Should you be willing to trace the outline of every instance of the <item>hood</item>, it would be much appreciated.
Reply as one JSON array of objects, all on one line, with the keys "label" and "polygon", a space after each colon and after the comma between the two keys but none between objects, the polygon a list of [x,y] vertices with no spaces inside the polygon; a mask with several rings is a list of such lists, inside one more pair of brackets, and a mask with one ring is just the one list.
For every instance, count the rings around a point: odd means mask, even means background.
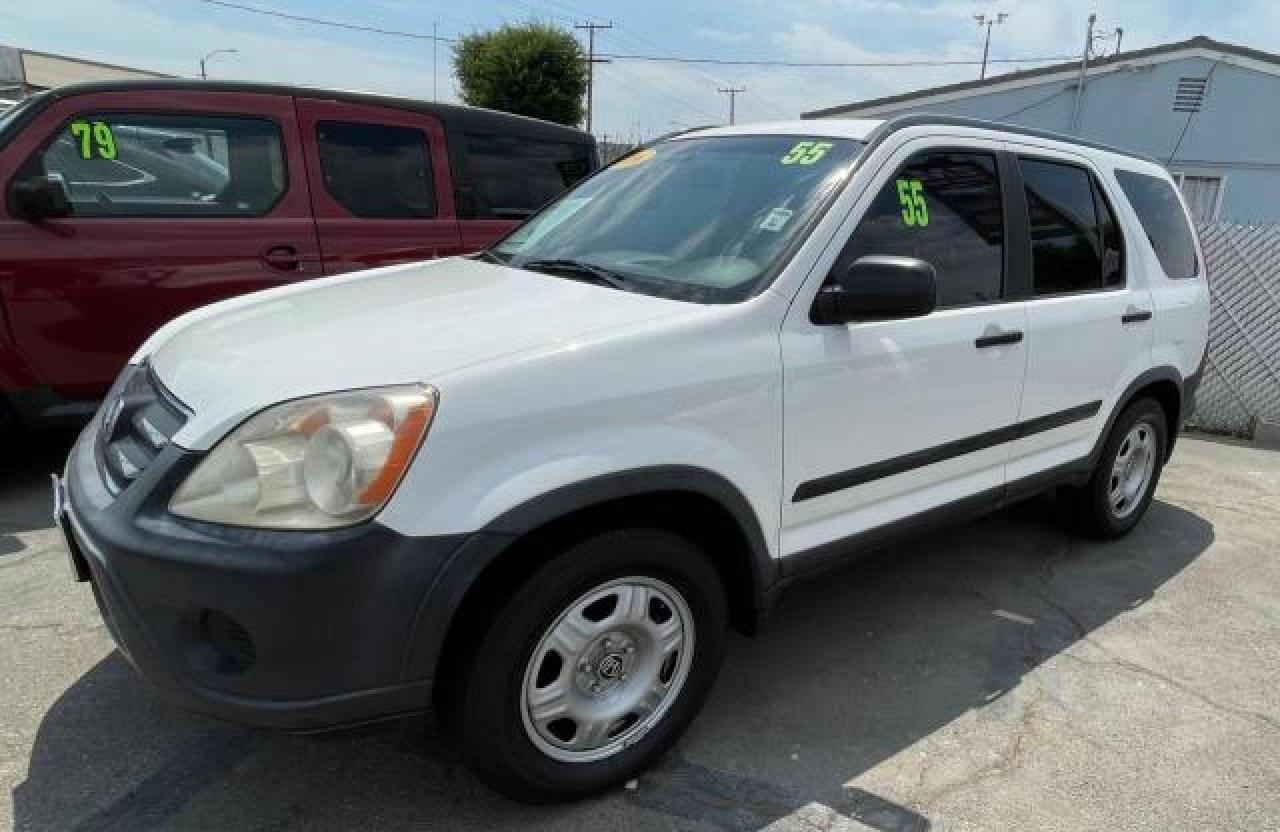
[{"label": "hood", "polygon": [[248,415],[277,402],[330,391],[416,382],[438,383],[444,375],[472,365],[528,351],[575,347],[585,338],[653,319],[691,313],[698,306],[467,259],[456,258],[321,279],[237,298],[189,313],[162,329],[143,350],[164,385],[195,414],[174,440],[186,448],[203,449]]}]

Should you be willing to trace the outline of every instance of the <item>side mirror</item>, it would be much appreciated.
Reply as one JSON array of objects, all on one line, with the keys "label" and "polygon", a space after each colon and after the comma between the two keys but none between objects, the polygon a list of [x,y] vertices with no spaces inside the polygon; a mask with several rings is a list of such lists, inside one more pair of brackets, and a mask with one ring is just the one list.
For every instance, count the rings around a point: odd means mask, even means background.
[{"label": "side mirror", "polygon": [[40,176],[33,176],[15,183],[13,190],[13,201],[16,212],[28,221],[39,222],[46,219],[62,218],[72,215],[72,208],[64,182],[60,177]]},{"label": "side mirror", "polygon": [[936,307],[936,271],[930,263],[916,258],[877,255],[861,257],[842,271],[833,272],[817,294],[811,315],[813,322],[820,325],[899,319],[929,315]]}]

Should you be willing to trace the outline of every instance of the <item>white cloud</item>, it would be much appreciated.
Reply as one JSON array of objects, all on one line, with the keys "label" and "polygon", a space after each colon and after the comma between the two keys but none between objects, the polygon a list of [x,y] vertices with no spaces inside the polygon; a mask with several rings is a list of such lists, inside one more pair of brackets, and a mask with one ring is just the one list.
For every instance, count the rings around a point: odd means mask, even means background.
[{"label": "white cloud", "polygon": [[711,28],[701,27],[693,29],[693,33],[700,38],[718,43],[734,45],[743,43],[752,39],[752,34],[748,32],[734,31],[729,31]]}]

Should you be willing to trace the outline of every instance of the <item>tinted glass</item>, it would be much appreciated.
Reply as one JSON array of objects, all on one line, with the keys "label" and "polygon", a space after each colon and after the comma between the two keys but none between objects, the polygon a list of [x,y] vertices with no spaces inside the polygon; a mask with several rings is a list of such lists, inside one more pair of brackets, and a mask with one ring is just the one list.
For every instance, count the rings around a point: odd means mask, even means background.
[{"label": "tinted glass", "polygon": [[1091,177],[1087,171],[1073,165],[1029,159],[1019,159],[1029,214],[1033,261],[1035,294],[1042,295],[1096,289],[1103,285],[1103,261],[1102,240]]},{"label": "tinted glass", "polygon": [[1174,188],[1168,181],[1158,177],[1117,169],[1115,173],[1117,180],[1138,217],[1167,276],[1171,278],[1190,278],[1197,274],[1194,237]]},{"label": "tinted glass", "polygon": [[670,140],[629,155],[589,179],[495,246],[492,253],[518,267],[536,260],[574,260],[610,270],[625,281],[627,289],[696,302],[721,303],[743,300],[774,274],[775,268],[837,187],[846,180],[862,144],[848,139],[805,139],[794,136],[728,136]]},{"label": "tinted glass", "polygon": [[435,192],[426,133],[419,129],[370,123],[322,121],[317,124],[317,140],[325,191],[356,217],[380,219],[405,218],[427,218],[436,216]]},{"label": "tinted glass", "polygon": [[280,129],[267,119],[193,115],[166,115],[85,114],[72,120],[25,164],[19,178],[44,174],[65,184],[74,216],[259,216],[268,212],[286,190],[287,181]]},{"label": "tinted glass", "polygon": [[568,188],[587,176],[594,168],[594,150],[591,145],[535,140],[521,137],[468,133],[466,139],[469,169],[472,182],[472,216],[522,220],[558,197]]},{"label": "tinted glass", "polygon": [[896,255],[914,257],[931,263],[937,271],[937,300],[940,307],[997,301],[1002,289],[1004,228],[1000,189],[995,157],[987,153],[929,152],[913,156],[882,188],[840,255],[835,268],[844,268],[861,257],[871,255]]},{"label": "tinted glass", "polygon": [[1104,288],[1121,286],[1125,285],[1123,237],[1113,211],[1097,180],[1091,176],[1095,204],[1097,212],[1103,253],[1102,264],[1102,283]]}]

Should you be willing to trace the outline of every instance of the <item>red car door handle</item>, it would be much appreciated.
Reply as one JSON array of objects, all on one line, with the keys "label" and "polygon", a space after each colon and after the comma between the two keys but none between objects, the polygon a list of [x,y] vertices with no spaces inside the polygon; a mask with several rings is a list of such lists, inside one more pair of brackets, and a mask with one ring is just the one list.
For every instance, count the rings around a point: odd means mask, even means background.
[{"label": "red car door handle", "polygon": [[270,267],[284,271],[294,271],[299,269],[301,265],[301,259],[295,247],[288,245],[279,245],[268,249],[262,256],[263,261]]}]

